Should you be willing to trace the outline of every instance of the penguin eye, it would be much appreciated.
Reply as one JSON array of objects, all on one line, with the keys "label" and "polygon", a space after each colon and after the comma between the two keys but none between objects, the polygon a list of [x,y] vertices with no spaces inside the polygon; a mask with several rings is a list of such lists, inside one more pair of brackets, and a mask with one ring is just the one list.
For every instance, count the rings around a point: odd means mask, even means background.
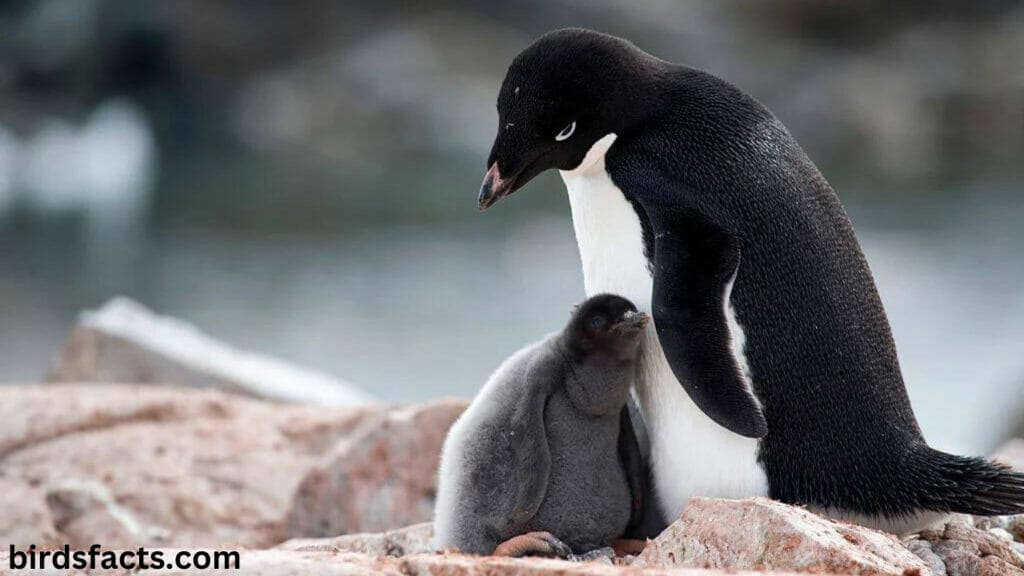
[{"label": "penguin eye", "polygon": [[593,330],[598,330],[605,326],[606,320],[603,316],[593,316],[589,321],[589,327]]},{"label": "penguin eye", "polygon": [[573,121],[559,132],[555,137],[555,141],[563,141],[571,137],[575,130],[577,122]]}]

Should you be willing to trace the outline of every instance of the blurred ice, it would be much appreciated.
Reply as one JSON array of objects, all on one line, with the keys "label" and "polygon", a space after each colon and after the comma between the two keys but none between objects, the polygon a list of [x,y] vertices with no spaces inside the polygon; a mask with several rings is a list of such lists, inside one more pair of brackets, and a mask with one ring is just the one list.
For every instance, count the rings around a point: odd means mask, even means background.
[{"label": "blurred ice", "polygon": [[85,202],[86,197],[80,184],[83,175],[79,163],[81,156],[78,147],[76,130],[66,121],[59,119],[50,119],[26,142],[23,175],[24,186],[26,190],[26,204],[36,211],[45,212],[68,211],[81,208]]},{"label": "blurred ice", "polygon": [[144,209],[152,189],[156,158],[155,143],[144,113],[128,100],[113,100],[100,105],[88,118],[78,137],[78,144],[82,173],[81,183],[93,212],[120,212],[127,218],[140,214]]},{"label": "blurred ice", "polygon": [[[272,357],[255,354],[216,340],[181,319],[160,316],[132,300],[118,297],[111,300],[97,310],[84,312],[80,317],[80,327],[93,333],[93,345],[104,349],[105,354],[132,366],[103,366],[103,360],[91,358],[86,362],[93,378],[102,378],[104,374],[117,374],[120,382],[126,372],[143,371],[150,375],[149,382],[163,383],[163,378],[174,384],[219,387],[239,391],[263,398],[331,406],[356,406],[375,402],[372,396],[353,385],[323,373],[290,364]],[[82,354],[72,346],[66,353],[70,371],[81,377],[75,356]],[[116,338],[104,343],[103,338]],[[80,335],[85,343],[91,341]]]},{"label": "blurred ice", "polygon": [[26,143],[22,182],[28,207],[41,212],[60,212],[87,211],[92,218],[118,222],[134,222],[145,209],[152,187],[156,158],[155,144],[145,116],[135,105],[125,100],[113,100],[105,103],[92,112],[79,129],[62,119],[50,119]]}]

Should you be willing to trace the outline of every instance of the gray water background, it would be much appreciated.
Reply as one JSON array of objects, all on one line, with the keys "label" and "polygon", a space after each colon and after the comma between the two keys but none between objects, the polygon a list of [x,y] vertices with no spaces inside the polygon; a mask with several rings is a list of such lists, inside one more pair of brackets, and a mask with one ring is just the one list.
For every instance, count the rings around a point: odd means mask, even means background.
[{"label": "gray water background", "polygon": [[583,290],[564,190],[552,173],[485,214],[477,214],[474,199],[496,124],[494,100],[508,61],[541,32],[564,26],[587,26],[623,36],[654,54],[723,76],[768,105],[791,130],[847,203],[891,319],[909,391],[927,438],[940,448],[985,453],[1024,418],[1024,64],[1024,3],[1006,2],[739,0],[482,0],[408,3],[396,0],[253,2],[249,0],[42,0],[0,3],[0,382],[36,382],[42,377],[77,314],[120,294],[194,323],[224,341],[338,374],[391,401],[473,394],[497,363],[521,345],[561,325]]},{"label": "gray water background", "polygon": [[[563,324],[572,305],[582,297],[581,272],[567,206],[559,210],[523,213],[503,220],[488,213],[442,225],[373,228],[345,237],[315,238],[290,237],[251,238],[185,231],[152,239],[137,253],[105,247],[97,261],[75,237],[48,233],[19,247],[22,260],[3,259],[0,358],[4,381],[34,382],[40,378],[79,308],[100,304],[95,294],[125,293],[164,313],[188,319],[220,339],[340,375],[386,400],[403,402],[473,394],[502,359],[520,346]],[[930,196],[934,201],[924,208],[915,202],[911,209],[894,202],[849,207],[889,314],[912,401],[928,438],[937,446],[960,451],[984,451],[1000,439],[1021,407],[1021,387],[1024,382],[1024,255],[1016,248],[1024,244],[1024,208],[1014,192],[990,183],[986,188]],[[75,249],[53,249],[51,242],[77,243]]]}]

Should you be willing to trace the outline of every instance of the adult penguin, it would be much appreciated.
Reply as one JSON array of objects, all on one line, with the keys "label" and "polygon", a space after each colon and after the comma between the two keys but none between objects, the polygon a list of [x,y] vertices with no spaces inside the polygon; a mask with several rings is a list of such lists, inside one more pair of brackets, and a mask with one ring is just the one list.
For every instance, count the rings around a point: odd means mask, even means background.
[{"label": "adult penguin", "polygon": [[898,533],[932,524],[951,512],[996,515],[1024,512],[1024,476],[983,459],[945,454],[926,445],[909,403],[888,322],[865,258],[838,197],[786,128],[765,107],[729,83],[704,72],[663,61],[618,38],[587,30],[566,28],[541,37],[512,61],[498,96],[499,127],[478,201],[483,210],[545,170],[559,168],[568,190],[587,294],[607,292],[623,295],[654,316],[636,393],[650,435],[655,491],[665,518],[677,518],[691,496],[742,497],[764,495]]}]

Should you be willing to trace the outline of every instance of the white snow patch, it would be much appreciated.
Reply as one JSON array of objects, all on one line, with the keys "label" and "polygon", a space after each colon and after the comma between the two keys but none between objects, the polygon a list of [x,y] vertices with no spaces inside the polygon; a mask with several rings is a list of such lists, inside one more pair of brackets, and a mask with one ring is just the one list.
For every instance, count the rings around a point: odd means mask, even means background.
[{"label": "white snow patch", "polygon": [[127,298],[117,296],[100,309],[83,313],[80,319],[81,326],[127,340],[153,353],[170,359],[196,370],[233,383],[258,397],[330,406],[350,406],[376,402],[373,397],[355,386],[323,373],[292,365],[280,360],[239,350],[208,336],[195,327],[179,319],[157,315],[142,305]]}]

